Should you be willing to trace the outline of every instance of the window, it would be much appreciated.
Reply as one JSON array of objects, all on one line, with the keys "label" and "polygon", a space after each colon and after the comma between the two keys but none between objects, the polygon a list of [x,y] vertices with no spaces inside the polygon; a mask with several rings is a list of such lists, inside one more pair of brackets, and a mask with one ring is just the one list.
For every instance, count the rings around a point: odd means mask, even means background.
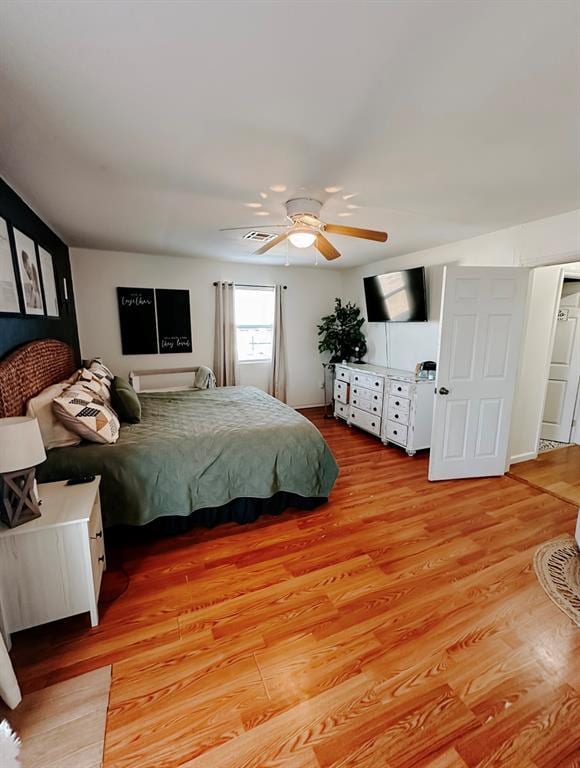
[{"label": "window", "polygon": [[268,287],[235,286],[235,306],[238,361],[243,362],[270,361],[272,357],[272,351],[275,289]]}]

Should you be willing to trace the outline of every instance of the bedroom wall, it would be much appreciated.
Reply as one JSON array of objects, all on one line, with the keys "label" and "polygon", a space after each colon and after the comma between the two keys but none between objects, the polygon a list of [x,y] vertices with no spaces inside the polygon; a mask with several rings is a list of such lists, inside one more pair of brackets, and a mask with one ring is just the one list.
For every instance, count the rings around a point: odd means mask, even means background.
[{"label": "bedroom wall", "polygon": [[[0,314],[0,358],[22,344],[33,340],[45,338],[55,338],[69,343],[79,357],[79,346],[73,287],[71,275],[68,247],[58,236],[17,194],[4,180],[0,179],[0,216],[8,222],[9,234],[12,239],[11,225],[31,238],[38,244],[52,254],[61,317],[57,318],[19,314]],[[65,301],[63,293],[63,278],[67,278],[68,300]]]},{"label": "bedroom wall", "polygon": [[344,297],[355,301],[364,309],[363,277],[406,268],[426,266],[429,301],[429,322],[404,324],[365,324],[369,349],[368,361],[383,366],[387,361],[385,334],[388,334],[389,366],[412,370],[417,362],[428,359],[437,360],[440,303],[443,271],[444,265],[486,266],[529,266],[575,260],[580,252],[580,209],[571,212],[504,229],[481,236],[460,241],[390,259],[385,259],[345,272]]},{"label": "bedroom wall", "polygon": [[[342,276],[339,270],[251,265],[197,259],[100,251],[72,248],[71,257],[77,299],[80,342],[83,357],[102,355],[106,363],[122,376],[126,376],[131,369],[179,367],[213,363],[214,289],[212,283],[216,280],[229,280],[251,284],[284,284],[288,286],[286,294],[286,318],[288,361],[288,400],[292,406],[318,405],[323,402],[321,365],[317,345],[316,325],[322,316],[332,310],[335,296],[342,296]],[[190,288],[193,352],[189,354],[122,356],[116,293],[116,286],[163,288]],[[240,383],[267,389],[269,365],[262,363],[245,363],[240,365]]]}]

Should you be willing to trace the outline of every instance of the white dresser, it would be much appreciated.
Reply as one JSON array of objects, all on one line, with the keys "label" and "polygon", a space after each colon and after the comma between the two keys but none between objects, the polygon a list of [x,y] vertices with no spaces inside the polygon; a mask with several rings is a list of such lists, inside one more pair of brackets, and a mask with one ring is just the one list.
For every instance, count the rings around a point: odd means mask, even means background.
[{"label": "white dresser", "polygon": [[0,525],[0,628],[9,648],[11,633],[80,613],[89,612],[92,626],[98,625],[98,610],[97,605],[103,571],[106,566],[99,494],[100,476],[88,484],[67,486],[65,481],[38,485],[42,516],[13,529]]},{"label": "white dresser", "polygon": [[335,371],[334,396],[335,403],[334,412],[335,417],[343,419],[351,426],[356,426],[380,438],[385,445],[392,443],[404,448],[411,457],[416,451],[430,447],[430,443],[435,382],[428,380],[420,380],[411,372],[366,364],[337,364]]}]

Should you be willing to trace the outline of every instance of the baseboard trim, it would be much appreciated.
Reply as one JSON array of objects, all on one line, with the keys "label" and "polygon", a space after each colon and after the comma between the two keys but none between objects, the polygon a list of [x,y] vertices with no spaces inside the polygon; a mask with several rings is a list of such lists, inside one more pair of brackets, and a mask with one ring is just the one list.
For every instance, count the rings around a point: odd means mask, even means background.
[{"label": "baseboard trim", "polygon": [[324,407],[325,403],[320,403],[316,404],[298,405],[294,405],[291,407],[297,410],[319,408]]},{"label": "baseboard trim", "polygon": [[510,465],[513,464],[535,459],[538,457],[538,452],[528,452],[524,453],[515,455],[510,458]]}]

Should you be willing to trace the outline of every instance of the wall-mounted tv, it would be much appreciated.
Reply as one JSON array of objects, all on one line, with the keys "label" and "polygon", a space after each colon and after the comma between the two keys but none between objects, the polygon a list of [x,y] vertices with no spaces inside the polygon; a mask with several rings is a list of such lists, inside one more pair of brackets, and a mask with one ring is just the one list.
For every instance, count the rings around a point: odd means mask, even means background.
[{"label": "wall-mounted tv", "polygon": [[425,282],[425,271],[422,267],[407,270],[397,271],[364,278],[364,285],[368,322],[424,322],[428,320]]}]

